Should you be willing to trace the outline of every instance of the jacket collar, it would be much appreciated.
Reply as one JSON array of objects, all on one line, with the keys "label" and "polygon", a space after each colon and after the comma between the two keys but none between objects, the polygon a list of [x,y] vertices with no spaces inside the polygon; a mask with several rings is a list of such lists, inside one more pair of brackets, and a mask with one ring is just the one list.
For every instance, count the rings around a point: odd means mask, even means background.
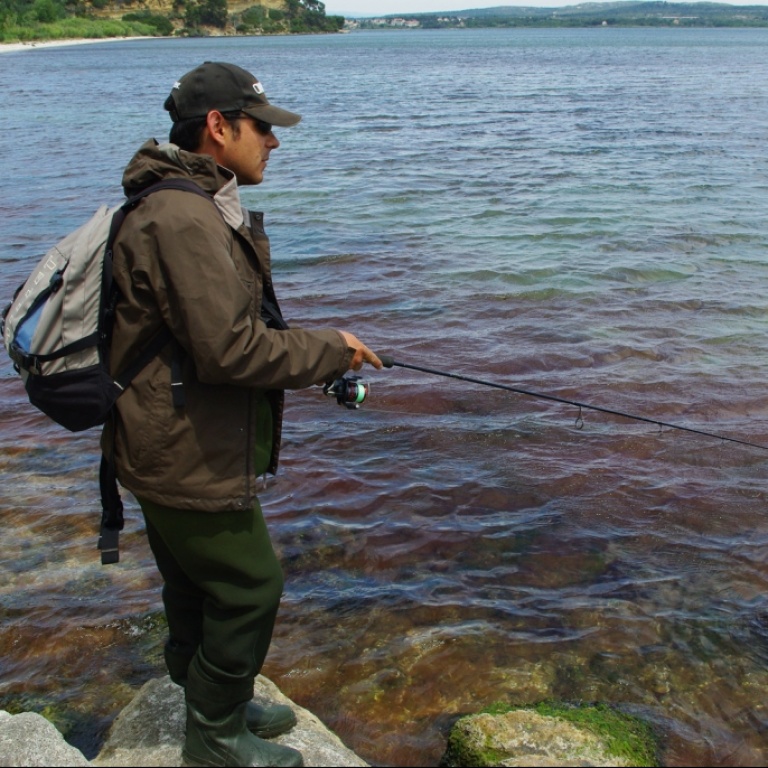
[{"label": "jacket collar", "polygon": [[[242,209],[240,201],[239,190],[236,179],[233,174],[231,179],[214,194],[214,201],[227,224],[234,229],[237,230],[244,222]],[[223,173],[231,173],[219,165],[219,170]]]},{"label": "jacket collar", "polygon": [[231,171],[217,164],[211,156],[188,152],[169,142],[161,143],[150,138],[134,156],[125,171],[123,177],[123,185],[126,196],[131,196],[145,187],[161,179],[182,176],[189,178],[212,196],[216,205],[227,224],[237,230],[243,223],[239,191],[235,176]]}]

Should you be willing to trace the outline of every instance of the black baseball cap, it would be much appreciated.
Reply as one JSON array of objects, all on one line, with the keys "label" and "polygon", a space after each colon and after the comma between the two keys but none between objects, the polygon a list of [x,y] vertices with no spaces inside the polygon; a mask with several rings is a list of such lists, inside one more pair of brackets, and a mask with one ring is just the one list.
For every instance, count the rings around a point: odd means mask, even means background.
[{"label": "black baseball cap", "polygon": [[257,78],[245,70],[233,64],[206,61],[201,65],[182,76],[175,84],[164,104],[174,122],[187,119],[206,116],[209,111],[232,112],[241,111],[259,120],[276,126],[289,127],[297,124],[301,119],[300,115],[272,105],[267,98],[262,85]]}]

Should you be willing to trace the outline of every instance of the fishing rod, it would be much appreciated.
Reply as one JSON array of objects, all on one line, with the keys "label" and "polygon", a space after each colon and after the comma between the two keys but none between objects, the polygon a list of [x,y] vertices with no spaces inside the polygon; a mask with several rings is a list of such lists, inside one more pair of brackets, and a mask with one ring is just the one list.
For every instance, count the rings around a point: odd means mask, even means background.
[{"label": "fishing rod", "polygon": [[[396,361],[391,355],[377,354],[383,365],[387,370],[396,367],[462,381],[536,398],[576,407],[580,410],[575,424],[580,430],[583,426],[582,409],[586,409],[654,425],[660,428],[668,428],[768,451],[768,446],[748,441],[646,417],[635,415],[621,411],[593,405],[553,395],[533,391],[472,377]],[[324,386],[325,395],[336,397],[339,404],[351,409],[359,408],[370,392],[370,387],[361,377],[348,375]]]}]

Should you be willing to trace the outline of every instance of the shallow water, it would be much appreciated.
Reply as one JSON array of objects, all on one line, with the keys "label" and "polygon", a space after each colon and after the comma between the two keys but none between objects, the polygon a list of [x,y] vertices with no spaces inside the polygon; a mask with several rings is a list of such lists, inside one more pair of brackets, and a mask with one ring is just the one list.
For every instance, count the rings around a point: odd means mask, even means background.
[{"label": "shallow water", "polygon": [[[2,54],[4,134],[0,137],[0,296],[9,297],[38,254],[105,200],[118,200],[121,169],[143,139],[167,134],[161,103],[176,77],[204,59],[234,60],[258,74],[272,100],[305,115],[300,127],[282,131],[263,186],[245,191],[247,204],[266,211],[281,302],[293,324],[344,327],[400,360],[768,445],[766,302],[768,83],[767,31],[648,29],[365,33],[324,37],[123,42]],[[287,575],[286,595],[265,673],[298,702],[314,711],[366,760],[378,765],[436,765],[452,720],[497,701],[532,702],[547,698],[618,703],[658,724],[666,765],[763,765],[768,757],[766,698],[768,637],[765,451],[413,371],[370,372],[371,398],[359,412],[343,410],[317,390],[289,394],[282,471],[261,498]],[[0,707],[44,710],[90,757],[112,718],[145,680],[162,673],[159,587],[136,505],[129,495],[121,565],[102,569],[96,551],[98,434],[69,435],[33,413],[9,364],[0,363],[2,549],[0,559]]]}]

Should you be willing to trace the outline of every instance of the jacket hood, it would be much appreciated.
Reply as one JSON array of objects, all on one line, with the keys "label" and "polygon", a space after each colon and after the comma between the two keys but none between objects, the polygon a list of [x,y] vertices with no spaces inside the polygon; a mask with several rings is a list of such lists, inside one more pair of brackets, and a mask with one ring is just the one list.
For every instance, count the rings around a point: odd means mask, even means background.
[{"label": "jacket hood", "polygon": [[213,196],[214,201],[228,224],[236,229],[243,223],[243,216],[236,179],[232,172],[218,165],[211,156],[188,152],[171,143],[161,144],[151,138],[141,146],[129,163],[123,174],[122,185],[126,196],[130,197],[152,184],[161,180],[171,178],[185,178],[190,179],[200,186],[204,191]]}]

